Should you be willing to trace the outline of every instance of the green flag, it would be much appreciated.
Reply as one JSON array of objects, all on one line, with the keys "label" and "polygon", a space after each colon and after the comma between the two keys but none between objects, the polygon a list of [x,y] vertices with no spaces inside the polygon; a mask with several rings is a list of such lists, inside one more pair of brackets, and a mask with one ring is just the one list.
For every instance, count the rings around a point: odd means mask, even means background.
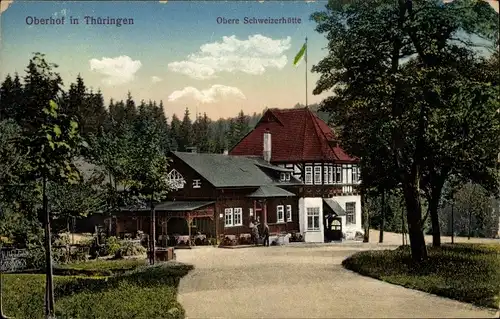
[{"label": "green flag", "polygon": [[294,66],[298,66],[297,65],[300,61],[304,55],[307,49],[307,43],[304,43],[300,50],[295,57],[293,62]]}]

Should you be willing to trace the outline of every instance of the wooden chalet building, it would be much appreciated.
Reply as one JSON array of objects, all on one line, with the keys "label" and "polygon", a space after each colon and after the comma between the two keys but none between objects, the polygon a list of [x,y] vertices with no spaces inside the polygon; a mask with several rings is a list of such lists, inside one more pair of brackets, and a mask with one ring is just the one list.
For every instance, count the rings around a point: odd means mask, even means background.
[{"label": "wooden chalet building", "polygon": [[[172,190],[168,195],[167,201],[155,205],[157,239],[162,235],[192,235],[200,233],[210,238],[218,238],[220,242],[227,237],[232,240],[250,236],[250,222],[267,220],[271,235],[283,233],[299,233],[298,199],[295,194],[302,183],[292,176],[293,170],[271,165],[260,157],[247,157],[189,152],[171,152],[168,179]],[[139,230],[149,233],[149,208],[145,207],[141,209],[132,209],[124,211],[116,218],[117,233],[133,233]]]},{"label": "wooden chalet building", "polygon": [[360,182],[360,174],[357,164],[357,160],[351,157],[339,147],[332,130],[308,108],[298,108],[294,109],[270,109],[266,111],[254,129],[243,138],[228,154],[236,156],[251,156],[267,158],[271,164],[292,170],[292,177],[304,183],[301,187],[293,189],[298,198],[298,207],[299,229],[306,242],[321,242],[333,240],[338,240],[343,233],[347,239],[354,238],[356,232],[363,232],[361,220],[361,199],[358,189]]}]

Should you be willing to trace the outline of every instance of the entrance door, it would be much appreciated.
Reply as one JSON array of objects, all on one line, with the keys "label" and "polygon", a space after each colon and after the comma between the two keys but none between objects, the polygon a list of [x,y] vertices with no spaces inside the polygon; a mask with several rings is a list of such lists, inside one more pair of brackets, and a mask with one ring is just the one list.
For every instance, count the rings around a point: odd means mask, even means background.
[{"label": "entrance door", "polygon": [[342,238],[342,228],[341,219],[342,218],[331,215],[326,218],[325,229],[325,238],[327,242],[334,241],[340,241]]}]

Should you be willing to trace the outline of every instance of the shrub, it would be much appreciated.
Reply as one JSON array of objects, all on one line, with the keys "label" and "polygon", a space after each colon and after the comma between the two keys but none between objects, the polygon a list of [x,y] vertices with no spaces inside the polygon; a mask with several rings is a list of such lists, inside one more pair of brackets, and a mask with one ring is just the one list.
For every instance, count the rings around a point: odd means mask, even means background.
[{"label": "shrub", "polygon": [[117,237],[112,236],[105,239],[104,245],[102,245],[101,252],[100,250],[99,255],[104,256],[115,255],[118,250],[119,250],[121,246],[121,242],[120,241]]},{"label": "shrub", "polygon": [[127,241],[122,241],[121,244],[120,248],[115,252],[115,258],[121,258],[125,256],[134,256],[141,255],[146,253],[146,248],[141,245],[141,244],[133,242]]}]

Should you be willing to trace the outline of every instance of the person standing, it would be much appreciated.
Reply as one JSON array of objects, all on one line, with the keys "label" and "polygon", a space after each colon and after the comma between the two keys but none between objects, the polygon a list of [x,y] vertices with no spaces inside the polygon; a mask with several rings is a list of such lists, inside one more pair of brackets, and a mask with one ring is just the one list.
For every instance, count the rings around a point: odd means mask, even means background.
[{"label": "person standing", "polygon": [[259,234],[259,232],[257,222],[252,229],[252,235],[255,246],[258,246]]},{"label": "person standing", "polygon": [[263,245],[269,247],[269,227],[267,223],[264,223],[263,235],[264,239]]}]

